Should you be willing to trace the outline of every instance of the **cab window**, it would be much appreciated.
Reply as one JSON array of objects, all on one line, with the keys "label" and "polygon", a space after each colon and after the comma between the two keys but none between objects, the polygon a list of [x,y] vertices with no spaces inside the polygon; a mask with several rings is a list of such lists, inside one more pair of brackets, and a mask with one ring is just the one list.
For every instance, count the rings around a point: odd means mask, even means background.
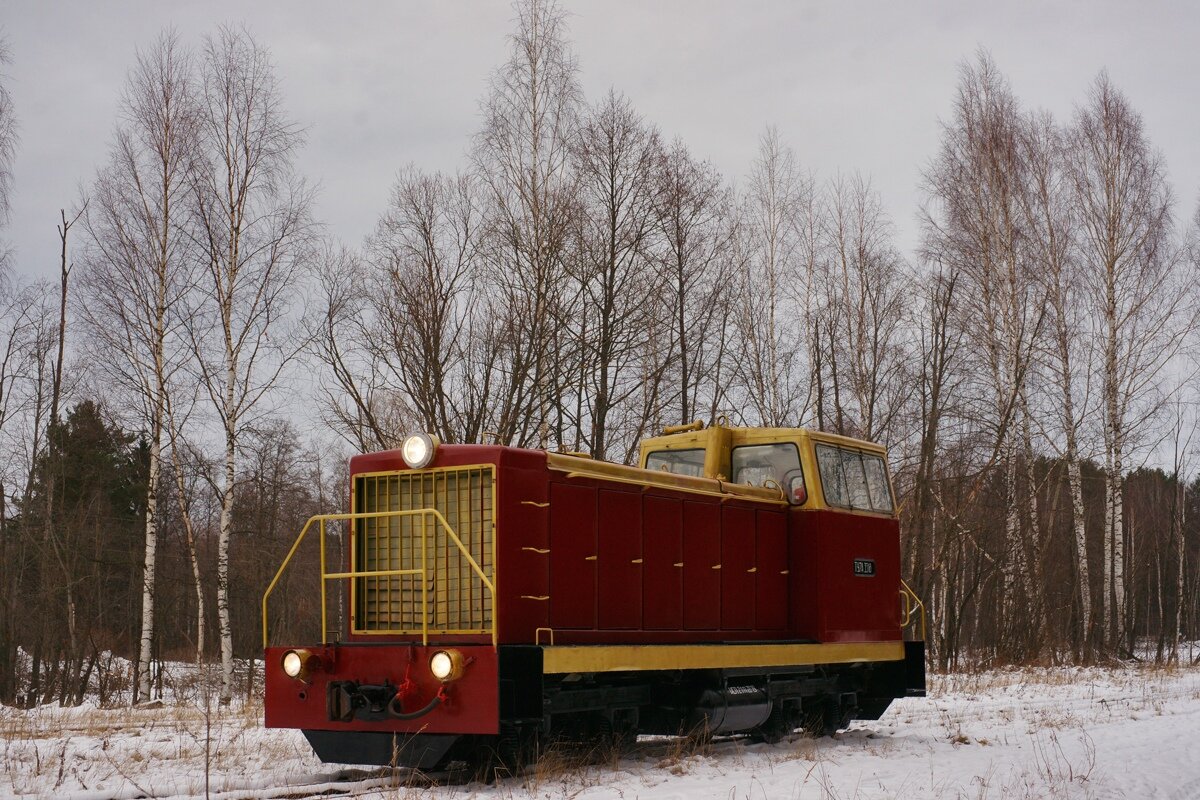
[{"label": "cab window", "polygon": [[783,488],[787,472],[801,468],[797,445],[790,443],[777,443],[760,445],[738,446],[733,449],[731,467],[733,483],[761,486],[771,485]]},{"label": "cab window", "polygon": [[886,466],[882,457],[853,450],[826,445],[816,445],[816,452],[822,487],[826,502],[830,505],[852,509],[891,513],[894,507],[887,478]]},{"label": "cab window", "polygon": [[871,499],[872,509],[876,511],[891,513],[894,509],[884,461],[881,457],[865,454],[861,454],[865,472],[868,491]]},{"label": "cab window", "polygon": [[647,457],[646,468],[652,470],[659,470],[684,475],[702,477],[704,473],[705,450],[700,449],[652,451]]}]

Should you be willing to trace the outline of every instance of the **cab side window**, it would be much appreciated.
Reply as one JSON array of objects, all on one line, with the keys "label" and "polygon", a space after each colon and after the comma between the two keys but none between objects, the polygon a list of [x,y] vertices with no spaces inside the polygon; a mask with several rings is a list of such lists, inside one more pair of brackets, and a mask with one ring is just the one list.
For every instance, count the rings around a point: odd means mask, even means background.
[{"label": "cab side window", "polygon": [[816,445],[816,452],[824,496],[829,505],[852,509],[891,513],[894,507],[887,478],[886,464],[880,456],[828,445]]},{"label": "cab side window", "polygon": [[648,455],[646,463],[647,469],[697,477],[702,477],[704,473],[705,450],[700,449],[654,451]]},{"label": "cab side window", "polygon": [[732,452],[731,467],[733,483],[761,486],[772,485],[783,488],[786,474],[801,467],[797,445],[790,443],[772,444],[741,446],[735,447]]},{"label": "cab side window", "polygon": [[866,476],[866,481],[872,509],[876,511],[891,513],[894,508],[884,460],[879,456],[863,454],[861,456]]},{"label": "cab side window", "polygon": [[847,490],[847,483],[840,448],[823,445],[816,445],[816,452],[823,493],[827,504],[835,506],[852,507]]}]

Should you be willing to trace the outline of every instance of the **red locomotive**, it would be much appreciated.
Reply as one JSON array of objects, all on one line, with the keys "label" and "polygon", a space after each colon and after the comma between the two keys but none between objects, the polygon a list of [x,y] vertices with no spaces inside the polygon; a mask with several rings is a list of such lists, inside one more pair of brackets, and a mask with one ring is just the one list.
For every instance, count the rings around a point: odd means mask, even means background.
[{"label": "red locomotive", "polygon": [[[904,630],[921,620],[920,603],[901,580],[898,526],[883,447],[804,429],[731,428],[693,423],[642,442],[639,468],[594,461],[584,456],[498,446],[442,445],[424,433],[408,437],[400,449],[351,458],[352,513],[314,517],[306,528],[321,531],[322,641],[270,647],[266,622],[269,596],[289,563],[286,559],[263,599],[267,726],[300,728],[324,761],[436,768],[454,760],[476,761],[486,751],[511,764],[540,736],[749,732],[770,742],[800,727],[829,732],[853,718],[877,719],[895,697],[924,695],[924,641],[905,641]],[[331,569],[325,553],[326,521],[349,518],[348,562]],[[335,635],[327,629],[325,585],[336,585],[349,620]]]}]

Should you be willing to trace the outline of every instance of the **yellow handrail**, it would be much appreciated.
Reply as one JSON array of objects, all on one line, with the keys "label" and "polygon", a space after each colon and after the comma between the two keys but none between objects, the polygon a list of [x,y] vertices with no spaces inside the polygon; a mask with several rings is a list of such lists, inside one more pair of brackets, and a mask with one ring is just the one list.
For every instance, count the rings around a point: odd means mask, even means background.
[{"label": "yellow handrail", "polygon": [[[422,575],[422,644],[428,644],[428,634],[427,547],[426,527],[429,515],[433,517],[455,545],[491,596],[493,612],[491,623],[492,642],[496,645],[495,604],[495,587],[442,514],[435,508],[405,510],[314,515],[308,519],[263,595],[262,606],[263,648],[268,647],[268,604],[269,598],[313,523],[318,522],[320,541],[322,643],[327,642],[327,618],[326,581],[334,579],[350,579],[368,577],[386,577],[406,575]],[[422,564],[421,569],[358,571],[327,573],[325,551],[325,523],[329,521],[390,518],[392,517],[422,516]]]},{"label": "yellow handrail", "polygon": [[912,621],[914,611],[919,610],[921,640],[925,641],[927,637],[926,620],[926,610],[924,604],[918,596],[902,578],[900,593],[904,606],[903,610],[904,616],[901,626],[902,630],[908,627]]}]

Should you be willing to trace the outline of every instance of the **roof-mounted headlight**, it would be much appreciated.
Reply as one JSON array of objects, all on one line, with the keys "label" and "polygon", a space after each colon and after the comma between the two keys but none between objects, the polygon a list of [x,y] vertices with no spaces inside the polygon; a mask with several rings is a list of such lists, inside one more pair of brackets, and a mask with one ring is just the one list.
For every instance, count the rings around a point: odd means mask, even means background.
[{"label": "roof-mounted headlight", "polygon": [[425,433],[413,433],[404,438],[401,448],[402,458],[411,469],[420,469],[428,465],[433,460],[439,441],[435,436]]}]

